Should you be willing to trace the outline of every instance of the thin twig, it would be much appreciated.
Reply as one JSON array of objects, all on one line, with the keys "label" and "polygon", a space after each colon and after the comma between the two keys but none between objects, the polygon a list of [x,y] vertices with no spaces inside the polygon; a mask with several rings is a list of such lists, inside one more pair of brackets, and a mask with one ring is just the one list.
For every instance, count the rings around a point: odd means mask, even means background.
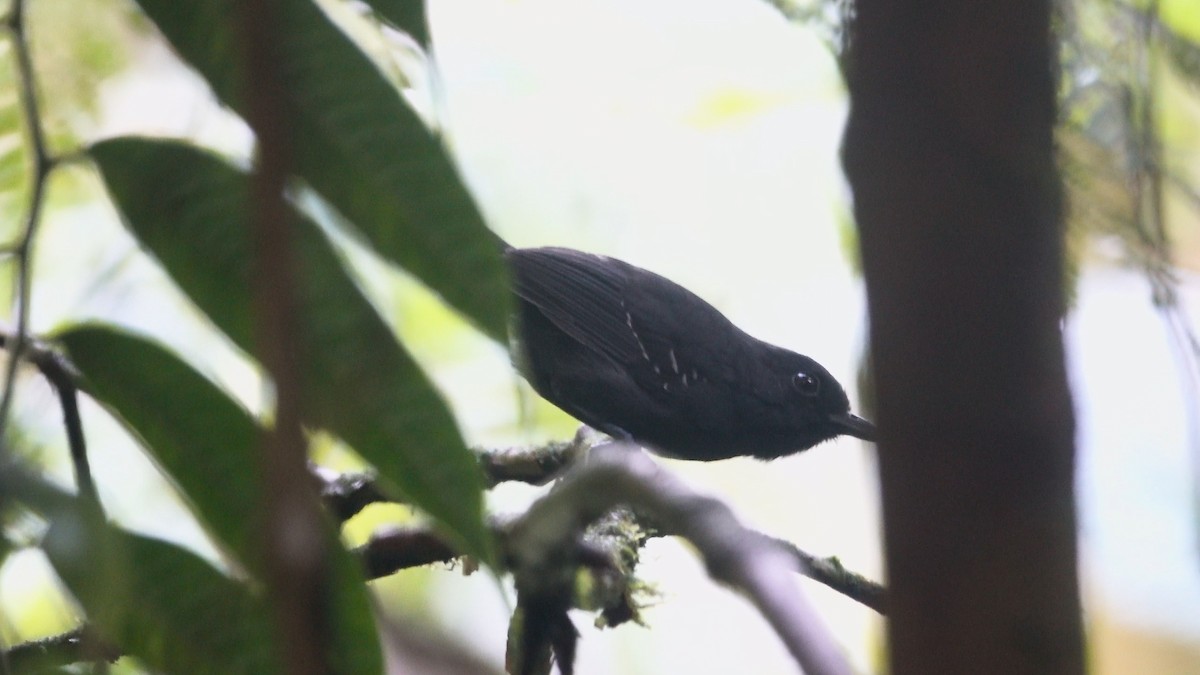
[{"label": "thin twig", "polygon": [[[556,441],[534,446],[512,447],[495,450],[475,450],[478,464],[484,476],[485,486],[489,489],[505,482],[520,482],[532,485],[545,485],[559,475],[590,447],[599,434],[583,426],[571,441]],[[400,497],[386,492],[379,484],[374,472],[338,473],[311,463],[309,469],[319,484],[322,500],[339,522],[346,522],[372,503],[401,503]]]},{"label": "thin twig", "polygon": [[836,557],[819,557],[805,551],[788,541],[772,537],[767,538],[794,557],[801,565],[801,572],[806,576],[855,601],[886,616],[886,591],[884,586],[850,570],[846,569]]},{"label": "thin twig", "polygon": [[339,523],[345,523],[371,504],[397,502],[380,487],[375,474],[369,471],[365,472],[340,473],[310,462],[309,471],[318,482],[321,500]]},{"label": "thin twig", "polygon": [[80,663],[112,663],[122,656],[121,650],[98,639],[87,626],[82,626],[63,633],[14,645],[2,652],[13,673],[41,672],[48,669]]},{"label": "thin twig", "polygon": [[594,440],[595,433],[583,426],[572,441],[557,441],[534,447],[521,447],[481,452],[477,454],[479,464],[484,473],[487,487],[493,487],[499,483],[513,481],[536,485],[544,485],[557,476],[586,450]]},{"label": "thin twig", "polygon": [[373,535],[367,543],[354,549],[354,554],[359,558],[368,580],[378,579],[393,574],[398,571],[432,564],[450,562],[461,556],[460,552],[441,534],[431,529],[423,528],[394,528]]},{"label": "thin twig", "polygon": [[[635,601],[633,589],[639,586],[634,574],[638,559],[638,552],[652,534],[628,510],[615,510],[587,529],[577,550],[580,565],[591,573],[591,583],[580,585],[584,590],[572,597],[573,608],[599,612],[605,626],[614,627],[628,621],[639,619],[639,607]],[[379,579],[406,569],[436,564],[452,563],[462,557],[460,550],[442,534],[431,527],[389,527],[372,535],[368,542],[354,549],[353,553],[358,558],[368,580]],[[502,551],[500,558],[502,567],[515,558],[516,552],[510,549],[506,526],[493,523],[491,530]],[[463,569],[470,573],[474,565],[464,564]]]},{"label": "thin twig", "polygon": [[17,68],[19,98],[21,103],[32,161],[33,181],[29,203],[21,235],[15,246],[17,285],[17,320],[15,330],[16,339],[10,348],[10,358],[5,370],[3,392],[0,396],[0,438],[6,430],[15,386],[16,371],[26,346],[30,312],[32,249],[43,206],[47,178],[54,164],[46,145],[41,123],[35,76],[27,37],[25,17],[26,0],[13,0],[5,26],[13,42]]},{"label": "thin twig", "polygon": [[[485,480],[490,486],[513,479],[540,485],[560,475],[563,469],[581,457],[587,441],[595,437],[578,436],[572,441],[522,448],[508,448],[480,453],[480,465],[485,469]],[[428,529],[404,529],[379,535],[383,540],[370,542],[357,550],[372,578],[385,576],[404,569],[451,560],[459,555],[445,539]],[[779,546],[799,562],[799,572],[839,593],[884,615],[886,591],[884,586],[842,566],[836,557],[819,557],[788,541],[759,534]],[[338,474],[322,467],[312,466],[310,470],[321,485],[322,498],[328,510],[343,523],[370,503],[397,503],[396,497],[387,494],[379,487],[372,472]],[[638,513],[637,524],[652,536],[670,535]],[[561,454],[568,447],[571,461],[560,464]],[[546,461],[546,457],[557,457],[552,461]]]},{"label": "thin twig", "polygon": [[[25,338],[26,357],[39,371],[57,392],[64,417],[64,424],[79,494],[100,510],[101,505],[91,472],[78,404],[78,373],[74,366],[62,355],[36,340]],[[16,336],[0,333],[0,348],[7,349],[21,341]]]}]

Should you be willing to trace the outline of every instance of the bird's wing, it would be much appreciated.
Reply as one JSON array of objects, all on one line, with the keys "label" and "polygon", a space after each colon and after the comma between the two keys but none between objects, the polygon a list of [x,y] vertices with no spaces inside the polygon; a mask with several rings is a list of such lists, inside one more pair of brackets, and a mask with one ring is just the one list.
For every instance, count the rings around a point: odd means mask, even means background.
[{"label": "bird's wing", "polygon": [[587,347],[602,353],[620,363],[627,363],[641,354],[631,317],[624,304],[625,280],[623,263],[574,250],[548,247],[531,249],[512,249],[505,253],[511,268],[514,291],[518,297],[536,307],[557,327]]}]

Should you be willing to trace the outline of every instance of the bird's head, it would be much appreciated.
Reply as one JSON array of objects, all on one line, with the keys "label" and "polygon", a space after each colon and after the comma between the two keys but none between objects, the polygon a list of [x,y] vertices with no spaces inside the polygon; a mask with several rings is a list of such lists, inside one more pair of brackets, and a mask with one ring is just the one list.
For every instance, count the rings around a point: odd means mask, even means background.
[{"label": "bird's head", "polygon": [[841,435],[847,435],[869,441],[875,441],[876,431],[872,423],[850,412],[849,399],[842,386],[824,367],[810,357],[762,343],[768,349],[762,362],[766,377],[755,378],[761,383],[771,383],[755,393],[772,413],[769,420],[757,420],[771,429],[779,436],[777,443],[788,448],[779,447],[772,457],[800,451]]}]

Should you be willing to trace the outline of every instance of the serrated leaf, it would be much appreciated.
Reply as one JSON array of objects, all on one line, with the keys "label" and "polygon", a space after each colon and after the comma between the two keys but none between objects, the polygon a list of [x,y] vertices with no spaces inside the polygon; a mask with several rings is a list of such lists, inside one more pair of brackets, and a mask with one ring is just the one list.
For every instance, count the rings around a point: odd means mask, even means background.
[{"label": "serrated leaf", "polygon": [[[209,381],[160,345],[111,327],[96,324],[73,327],[56,336],[80,372],[84,390],[103,405],[135,435],[163,469],[178,484],[199,520],[220,544],[227,546],[246,570],[261,578],[262,540],[259,518],[262,489],[257,452],[263,431],[251,416]],[[333,639],[333,658],[343,673],[378,673],[382,665],[375,627],[362,573],[356,562],[339,544],[331,526],[328,539],[333,572],[330,585],[334,618],[330,623]]]},{"label": "serrated leaf", "polygon": [[[467,450],[446,404],[345,271],[329,243],[314,224],[293,213],[296,290],[300,308],[305,420],[339,435],[368,460],[413,503],[441,522],[468,552],[489,558],[489,536],[482,521],[482,480],[472,454]],[[251,300],[251,250],[247,241],[249,193],[248,177],[212,155],[178,143],[140,139],[114,139],[91,148],[109,190],[135,237],[154,255],[188,296],[239,346],[254,354]]]},{"label": "serrated leaf", "polygon": [[[510,300],[498,239],[490,231],[445,148],[357,46],[333,24],[311,0],[285,0],[280,3],[280,66],[293,106],[291,149],[298,173],[357,229],[377,252],[409,271],[496,340],[504,341]],[[245,115],[246,73],[240,63],[239,4],[233,0],[136,0],[183,58],[198,70],[223,102]]]}]

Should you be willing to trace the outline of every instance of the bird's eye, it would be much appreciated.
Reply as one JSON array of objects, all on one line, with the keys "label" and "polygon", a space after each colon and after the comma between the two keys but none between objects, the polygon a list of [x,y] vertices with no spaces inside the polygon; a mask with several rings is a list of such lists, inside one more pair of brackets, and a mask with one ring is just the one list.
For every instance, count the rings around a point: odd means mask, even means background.
[{"label": "bird's eye", "polygon": [[815,377],[805,373],[801,372],[792,376],[791,383],[794,389],[801,394],[805,396],[815,396],[819,393],[820,387],[819,380]]}]

